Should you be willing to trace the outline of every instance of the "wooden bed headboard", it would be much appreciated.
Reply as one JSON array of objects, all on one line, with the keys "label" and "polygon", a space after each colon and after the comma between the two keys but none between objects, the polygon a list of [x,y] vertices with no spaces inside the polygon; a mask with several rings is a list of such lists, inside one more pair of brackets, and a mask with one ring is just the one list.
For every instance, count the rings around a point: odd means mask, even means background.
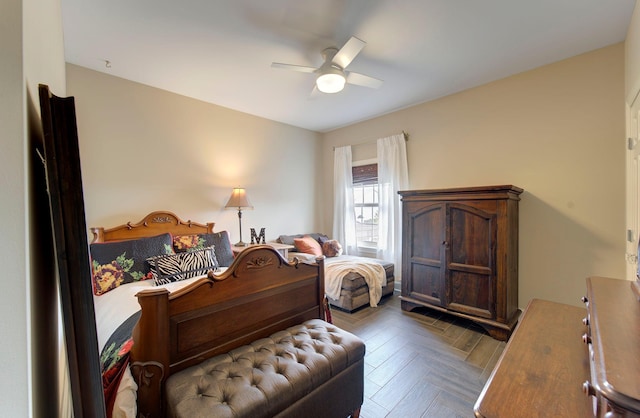
[{"label": "wooden bed headboard", "polygon": [[204,224],[190,221],[182,221],[178,216],[171,212],[165,211],[156,211],[147,215],[140,221],[136,223],[127,222],[127,223],[119,226],[107,229],[103,227],[94,227],[90,229],[93,235],[92,243],[98,243],[112,241],[134,239],[154,236],[169,232],[174,235],[184,235],[212,233],[215,223],[212,222]]}]

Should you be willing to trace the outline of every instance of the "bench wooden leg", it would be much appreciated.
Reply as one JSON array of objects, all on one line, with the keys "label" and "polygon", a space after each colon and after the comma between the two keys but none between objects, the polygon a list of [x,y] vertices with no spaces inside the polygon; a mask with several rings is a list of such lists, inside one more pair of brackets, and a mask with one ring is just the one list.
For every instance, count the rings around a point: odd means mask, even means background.
[{"label": "bench wooden leg", "polygon": [[351,418],[359,418],[360,414],[360,412],[361,408],[359,407],[358,409],[354,411],[351,415]]}]

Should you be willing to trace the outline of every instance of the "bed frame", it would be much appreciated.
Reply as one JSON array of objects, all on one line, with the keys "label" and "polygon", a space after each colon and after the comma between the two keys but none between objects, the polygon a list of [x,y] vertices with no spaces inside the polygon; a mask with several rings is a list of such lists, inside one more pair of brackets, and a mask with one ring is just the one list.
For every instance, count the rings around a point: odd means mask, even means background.
[{"label": "bed frame", "polygon": [[[289,262],[269,245],[257,245],[239,253],[230,267],[222,274],[200,279],[173,294],[162,288],[138,292],[137,297],[143,313],[133,332],[134,343],[131,353],[131,369],[138,386],[138,417],[162,417],[165,411],[164,384],[168,376],[211,357],[225,352],[313,318],[325,319],[324,300],[324,257],[319,257],[316,264]],[[127,223],[112,229],[92,228],[95,243],[152,236],[168,232],[177,235],[205,233],[213,232],[214,223],[203,224],[190,221],[184,222],[171,212],[159,211],[150,214],[137,223]]]}]

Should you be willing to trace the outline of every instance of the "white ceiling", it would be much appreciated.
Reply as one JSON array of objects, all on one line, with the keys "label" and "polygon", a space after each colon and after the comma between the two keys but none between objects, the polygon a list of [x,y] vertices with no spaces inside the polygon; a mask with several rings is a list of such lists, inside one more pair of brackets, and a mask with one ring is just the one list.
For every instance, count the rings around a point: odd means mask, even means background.
[{"label": "white ceiling", "polygon": [[[265,118],[316,131],[324,132],[463,90],[624,40],[636,0],[179,0],[62,0],[65,54],[67,62]],[[273,61],[319,67],[322,63],[321,51],[328,46],[341,47],[353,34],[368,43],[347,69],[384,80],[383,86],[376,90],[348,84],[342,92],[310,98],[315,75],[270,68]]]}]

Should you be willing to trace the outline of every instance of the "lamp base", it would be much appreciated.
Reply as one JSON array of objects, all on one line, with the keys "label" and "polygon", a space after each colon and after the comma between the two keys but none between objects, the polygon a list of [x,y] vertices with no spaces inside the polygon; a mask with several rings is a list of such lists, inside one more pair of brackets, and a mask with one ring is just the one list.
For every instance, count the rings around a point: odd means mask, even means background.
[{"label": "lamp base", "polygon": [[241,241],[238,241],[240,242],[234,244],[234,246],[239,247],[244,247],[248,245],[248,244]]}]

